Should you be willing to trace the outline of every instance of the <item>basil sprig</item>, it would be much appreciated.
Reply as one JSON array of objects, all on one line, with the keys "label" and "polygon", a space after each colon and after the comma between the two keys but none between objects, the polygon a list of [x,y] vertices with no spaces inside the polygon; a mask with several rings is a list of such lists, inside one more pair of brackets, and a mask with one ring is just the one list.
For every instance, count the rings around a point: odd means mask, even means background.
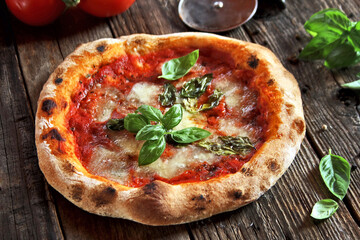
[{"label": "basil sprig", "polygon": [[[360,90],[360,79],[357,80],[352,82],[347,83],[340,85],[344,88],[346,88],[354,90]],[[360,78],[360,74],[359,72],[356,76],[359,78]],[[360,39],[359,40],[360,42]]]},{"label": "basil sprig", "polygon": [[[163,115],[160,110],[148,105],[142,105],[133,113],[128,114],[124,119],[110,119],[106,124],[108,129],[113,130],[121,130],[124,128],[131,132],[136,133],[136,140],[146,140],[142,147],[139,154],[138,161],[139,166],[150,164],[158,159],[164,151],[166,146],[166,139],[171,139],[171,140],[181,144],[188,144],[205,138],[211,135],[211,133],[203,129],[195,127],[191,127],[175,131],[171,130],[181,122],[183,115],[183,110],[181,104],[175,104]],[[123,123],[123,128],[120,127],[121,123]]]},{"label": "basil sprig", "polygon": [[[338,198],[341,200],[345,197],[350,183],[350,170],[351,172],[350,164],[343,157],[332,154],[330,149],[329,154],[323,157],[320,162],[319,167],[320,172],[323,180],[328,189]],[[335,213],[338,208],[338,203],[331,199],[325,199],[319,201],[314,205],[311,213],[311,217],[318,219],[325,219],[331,216]]]},{"label": "basil sprig", "polygon": [[184,56],[178,58],[172,59],[164,63],[162,67],[162,75],[158,78],[163,78],[169,80],[176,80],[186,75],[195,64],[199,56],[199,50],[194,50],[194,51]]},{"label": "basil sprig", "polygon": [[314,60],[321,59],[325,60],[324,65],[329,68],[340,68],[350,66],[360,62],[360,22],[351,22],[343,12],[337,9],[325,9],[314,14],[310,18],[304,25],[305,29],[313,38],[305,47],[299,56],[300,59],[307,60]]},{"label": "basil sprig", "polygon": [[325,156],[321,159],[319,167],[322,178],[326,185],[329,190],[338,198],[342,200],[346,194],[349,186],[350,180],[350,172],[351,168],[349,163],[345,159],[340,156],[335,155],[331,154],[331,150],[329,150],[329,154]]},{"label": "basil sprig", "polygon": [[338,208],[338,203],[335,201],[331,199],[324,199],[319,201],[314,205],[310,216],[316,219],[318,219],[320,220],[328,218],[334,214]]}]

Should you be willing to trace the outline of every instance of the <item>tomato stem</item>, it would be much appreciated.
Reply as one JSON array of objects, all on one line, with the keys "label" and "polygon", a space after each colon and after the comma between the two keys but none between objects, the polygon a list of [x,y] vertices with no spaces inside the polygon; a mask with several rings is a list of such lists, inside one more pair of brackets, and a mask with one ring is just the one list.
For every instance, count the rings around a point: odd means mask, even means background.
[{"label": "tomato stem", "polygon": [[72,7],[73,7],[77,6],[80,2],[80,0],[62,0],[65,4],[67,8]]}]

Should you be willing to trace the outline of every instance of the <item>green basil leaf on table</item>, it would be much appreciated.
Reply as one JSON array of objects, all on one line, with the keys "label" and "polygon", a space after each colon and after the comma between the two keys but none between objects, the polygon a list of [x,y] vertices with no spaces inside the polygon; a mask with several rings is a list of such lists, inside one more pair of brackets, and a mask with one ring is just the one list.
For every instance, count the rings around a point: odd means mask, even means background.
[{"label": "green basil leaf on table", "polygon": [[215,90],[213,94],[209,96],[209,98],[207,102],[200,107],[199,111],[203,111],[211,109],[219,105],[220,100],[221,100],[224,95],[221,91]]},{"label": "green basil leaf on table", "polygon": [[168,130],[173,128],[178,125],[181,121],[183,116],[183,110],[181,105],[179,104],[177,104],[173,106],[164,114],[163,121],[164,128]]},{"label": "green basil leaf on table", "polygon": [[350,172],[351,168],[350,165],[343,157],[331,154],[331,150],[329,150],[329,154],[323,157],[320,162],[319,169],[322,177],[328,189],[337,197],[342,200],[346,194],[350,183]]},{"label": "green basil leaf on table", "polygon": [[140,129],[136,136],[136,140],[155,140],[161,138],[165,133],[166,132],[163,126],[161,125],[147,125]]},{"label": "green basil leaf on table", "polygon": [[145,126],[149,124],[150,122],[143,116],[139,114],[133,113],[129,113],[124,119],[124,128],[129,131],[135,133],[136,133]]},{"label": "green basil leaf on table", "polygon": [[188,128],[187,128],[171,132],[171,138],[175,141],[179,143],[191,143],[205,138],[211,135],[211,133],[206,130],[200,128],[194,127],[190,127]]},{"label": "green basil leaf on table", "polygon": [[195,64],[199,56],[199,50],[196,50],[184,56],[177,58],[171,60],[164,63],[162,67],[162,75],[158,78],[163,78],[169,80],[176,80],[186,75]]},{"label": "green basil leaf on table", "polygon": [[340,85],[344,88],[346,88],[354,90],[360,90],[360,79],[355,81],[347,83]]},{"label": "green basil leaf on table", "polygon": [[119,130],[123,130],[124,128],[124,118],[120,119],[109,119],[107,123],[106,124],[107,129],[119,131]]},{"label": "green basil leaf on table", "polygon": [[325,31],[331,31],[335,33],[341,34],[345,31],[349,30],[351,23],[350,21],[344,13],[337,9],[326,9],[321,11],[320,11],[312,15],[309,19],[304,25],[305,28],[308,33],[315,37],[318,34]]},{"label": "green basil leaf on table", "polygon": [[181,100],[183,101],[182,102],[185,109],[187,111],[190,113],[197,113],[199,111],[198,108],[197,103],[198,105],[198,99],[196,98],[185,98]]},{"label": "green basil leaf on table", "polygon": [[167,83],[163,85],[164,91],[162,94],[160,94],[158,99],[161,105],[165,107],[170,106],[171,106],[175,103],[176,99],[176,89],[172,84],[168,83]]},{"label": "green basil leaf on table", "polygon": [[360,22],[357,22],[355,26],[352,28],[348,37],[349,42],[352,44],[357,51],[360,51]]},{"label": "green basil leaf on table", "polygon": [[323,59],[335,48],[339,45],[341,44],[341,40],[338,35],[332,32],[322,32],[311,40],[305,47],[302,51],[299,56],[300,59],[307,60],[312,60]]},{"label": "green basil leaf on table", "polygon": [[183,88],[181,89],[180,96],[184,98],[196,98],[202,95],[206,90],[210,83],[213,78],[213,75],[211,74],[206,74],[204,76],[192,79],[184,84]]},{"label": "green basil leaf on table", "polygon": [[164,151],[166,146],[166,142],[164,136],[156,140],[149,140],[144,143],[141,149],[139,154],[138,161],[139,166],[147,165],[155,161],[161,156]]},{"label": "green basil leaf on table", "polygon": [[163,117],[163,116],[160,110],[154,107],[147,105],[142,105],[135,111],[138,112],[139,112],[150,121],[161,122]]},{"label": "green basil leaf on table", "polygon": [[238,137],[228,136],[222,136],[217,139],[221,141],[214,141],[213,142],[207,141],[202,141],[198,143],[199,146],[204,148],[208,150],[217,155],[232,155],[237,154],[242,155],[244,156],[248,154],[251,149],[255,149],[253,145],[248,137],[236,136]]},{"label": "green basil leaf on table", "polygon": [[314,218],[314,219],[318,219],[320,220],[328,218],[334,214],[338,208],[338,203],[335,201],[331,199],[324,199],[319,201],[314,205],[310,216]]},{"label": "green basil leaf on table", "polygon": [[353,46],[349,43],[345,43],[340,45],[331,51],[326,58],[324,65],[329,68],[340,68],[350,66],[360,62],[360,52],[356,52]]}]

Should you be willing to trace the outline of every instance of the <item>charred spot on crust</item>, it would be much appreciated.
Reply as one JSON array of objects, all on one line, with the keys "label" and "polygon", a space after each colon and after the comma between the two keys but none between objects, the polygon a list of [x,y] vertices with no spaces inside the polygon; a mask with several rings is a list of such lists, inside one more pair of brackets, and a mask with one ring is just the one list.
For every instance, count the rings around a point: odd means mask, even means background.
[{"label": "charred spot on crust", "polygon": [[101,186],[100,189],[96,189],[91,197],[91,200],[95,203],[96,207],[99,207],[113,202],[114,201],[115,201],[117,194],[116,189],[110,186],[108,186],[104,188],[104,186]]},{"label": "charred spot on crust", "polygon": [[134,42],[139,45],[141,45],[145,44],[145,40],[141,38],[138,38],[137,40],[136,38]]},{"label": "charred spot on crust", "polygon": [[268,169],[272,171],[272,172],[276,172],[276,171],[280,170],[280,166],[277,162],[276,159],[270,159],[267,163],[267,165]]},{"label": "charred spot on crust", "polygon": [[68,173],[72,173],[76,171],[74,170],[75,168],[73,164],[72,164],[68,161],[66,161],[62,166],[63,170]]},{"label": "charred spot on crust", "polygon": [[202,200],[206,200],[206,199],[202,194],[198,196],[194,196],[191,200],[194,200],[192,201],[197,200],[199,201],[200,199],[200,201]]},{"label": "charred spot on crust", "polygon": [[152,194],[155,190],[156,192],[157,187],[158,187],[156,183],[154,182],[150,182],[152,183],[147,184],[143,187],[144,193],[147,195]]},{"label": "charred spot on crust", "polygon": [[96,50],[101,53],[105,51],[105,45],[100,45],[96,47]]},{"label": "charred spot on crust", "polygon": [[250,67],[254,69],[256,69],[259,63],[259,59],[254,55],[251,55],[247,62]]},{"label": "charred spot on crust", "polygon": [[267,84],[268,86],[272,86],[274,83],[274,79],[269,79],[267,82]]},{"label": "charred spot on crust", "polygon": [[58,141],[65,141],[65,140],[61,135],[58,130],[54,128],[55,129],[51,129],[48,133],[43,135],[42,138],[43,139],[45,139],[49,137],[52,139],[54,139]]},{"label": "charred spot on crust", "polygon": [[231,195],[232,195],[234,199],[240,199],[242,195],[242,191],[240,190],[236,190],[238,191],[234,191]]},{"label": "charred spot on crust", "polygon": [[245,176],[252,176],[253,175],[253,171],[249,168],[242,168],[241,171],[244,175],[245,173]]},{"label": "charred spot on crust", "polygon": [[53,113],[53,109],[57,106],[55,102],[54,101],[50,99],[47,99],[43,101],[41,109],[49,115],[51,115]]},{"label": "charred spot on crust", "polygon": [[56,78],[54,82],[55,82],[56,85],[58,85],[62,83],[63,81],[63,79],[61,78]]},{"label": "charred spot on crust", "polygon": [[285,105],[287,113],[290,115],[293,113],[294,109],[294,105],[287,103]]},{"label": "charred spot on crust", "polygon": [[298,134],[304,133],[303,132],[305,128],[305,125],[303,120],[301,119],[297,119],[293,121],[292,124],[292,128],[296,130]]},{"label": "charred spot on crust", "polygon": [[62,104],[62,108],[66,109],[65,108],[67,107],[68,103],[67,102],[63,102]]},{"label": "charred spot on crust", "polygon": [[84,188],[83,184],[74,184],[76,185],[72,185],[71,190],[71,197],[74,201],[78,202],[82,200],[82,197],[84,193]]}]

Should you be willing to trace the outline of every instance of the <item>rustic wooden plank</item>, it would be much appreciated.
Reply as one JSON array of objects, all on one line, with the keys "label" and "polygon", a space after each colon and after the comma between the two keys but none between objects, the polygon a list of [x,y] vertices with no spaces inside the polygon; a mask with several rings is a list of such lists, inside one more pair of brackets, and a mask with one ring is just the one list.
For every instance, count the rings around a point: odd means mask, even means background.
[{"label": "rustic wooden plank", "polygon": [[[286,11],[276,17],[266,20],[251,21],[246,26],[250,33],[254,32],[259,33],[253,36],[255,42],[261,43],[268,42],[270,48],[278,55],[285,65],[296,77],[302,90],[302,95],[304,102],[304,108],[308,126],[307,130],[309,138],[314,146],[317,150],[317,154],[322,157],[327,153],[329,148],[333,149],[334,153],[345,157],[351,164],[359,165],[360,153],[360,127],[359,98],[352,94],[350,97],[351,91],[343,91],[338,83],[354,80],[354,73],[359,71],[358,67],[350,70],[332,71],[323,66],[322,62],[305,62],[296,60],[299,50],[306,45],[310,38],[303,28],[303,23],[314,13],[322,9],[329,8],[341,8],[348,14],[352,13],[354,19],[360,20],[360,13],[358,5],[355,1],[312,1],[307,1],[288,3]],[[356,169],[352,174],[352,179],[348,194],[345,200],[354,215],[356,221],[360,224],[360,202],[358,201],[359,191],[360,170]],[[327,125],[327,131],[322,130],[323,125]],[[269,32],[274,34],[267,34],[265,29]]]},{"label": "rustic wooden plank", "polygon": [[51,201],[47,197],[45,189],[45,183],[37,163],[36,152],[34,140],[34,127],[33,120],[20,71],[13,40],[13,35],[9,24],[9,18],[3,1],[0,6],[1,25],[0,28],[0,53],[1,57],[0,62],[0,136],[0,190],[1,194],[0,207],[0,237],[3,239],[62,239],[62,235],[60,227],[57,221],[55,209]]}]

